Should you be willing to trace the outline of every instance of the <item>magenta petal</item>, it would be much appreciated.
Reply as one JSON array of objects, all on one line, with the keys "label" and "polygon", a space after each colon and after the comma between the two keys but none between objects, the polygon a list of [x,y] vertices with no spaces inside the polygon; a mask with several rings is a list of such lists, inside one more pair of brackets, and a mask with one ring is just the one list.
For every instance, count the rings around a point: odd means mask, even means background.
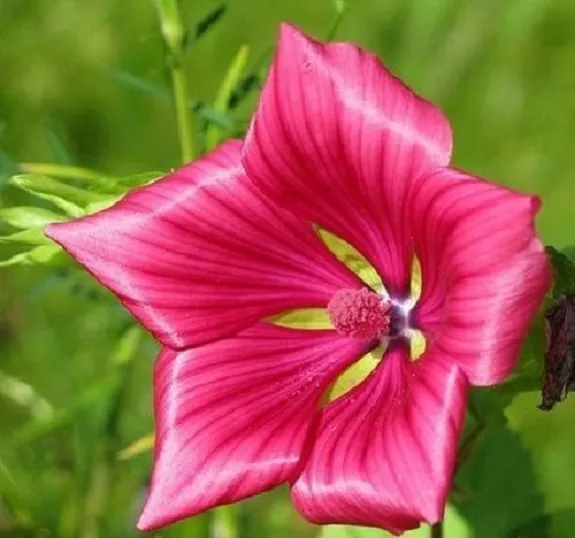
[{"label": "magenta petal", "polygon": [[322,415],[314,447],[302,473],[293,486],[292,495],[297,508],[310,521],[321,524],[340,523],[380,527],[396,534],[415,528],[423,521],[431,523],[441,520],[451,484],[459,435],[464,421],[468,383],[465,376],[456,365],[444,362],[431,355],[417,362],[410,362],[406,350],[394,348],[385,355],[381,364],[365,382],[327,407]]},{"label": "magenta petal", "polygon": [[321,397],[336,374],[355,360],[365,351],[365,342],[340,337],[333,331],[305,331],[260,324],[234,337],[182,352],[165,350],[157,361],[155,375],[156,442],[152,483],[148,498],[139,522],[139,529],[148,530],[159,527],[218,505],[231,503],[271,488],[293,479]]},{"label": "magenta petal", "polygon": [[359,280],[326,251],[311,226],[264,200],[251,183],[247,181],[240,164],[240,142],[228,142],[212,153],[150,185],[132,192],[112,208],[77,221],[51,225],[46,233],[67,250],[105,285],[110,288],[156,337],[169,347],[180,348],[197,345],[235,333],[265,317],[292,308],[325,306],[335,291],[343,287],[359,287]]},{"label": "magenta petal", "polygon": [[339,43],[323,45],[305,36],[291,26],[282,25],[278,50],[244,146],[244,164],[251,179],[278,203],[300,212],[307,218],[345,239],[363,253],[378,270],[390,292],[406,291],[411,253],[408,238],[404,231],[406,194],[413,179],[435,167],[448,165],[451,153],[451,131],[447,121],[438,109],[417,96],[385,68],[376,57],[350,44]]},{"label": "magenta petal", "polygon": [[550,284],[550,267],[542,245],[534,231],[534,219],[540,204],[537,198],[516,193],[454,170],[444,169],[415,183],[410,208],[415,248],[422,264],[423,290],[421,300],[415,311],[416,322],[437,350],[458,363],[473,385],[489,385],[502,381],[513,369],[519,356],[520,346]]}]

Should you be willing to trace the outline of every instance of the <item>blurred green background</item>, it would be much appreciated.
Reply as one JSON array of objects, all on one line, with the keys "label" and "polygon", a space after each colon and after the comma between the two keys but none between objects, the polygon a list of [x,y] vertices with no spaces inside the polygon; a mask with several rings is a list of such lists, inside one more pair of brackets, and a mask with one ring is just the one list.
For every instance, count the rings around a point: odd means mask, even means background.
[{"label": "blurred green background", "polygon": [[[134,523],[148,477],[150,454],[146,452],[126,461],[117,460],[117,452],[151,431],[150,373],[156,346],[145,336],[125,331],[130,319],[108,295],[97,292],[83,275],[44,268],[19,268],[0,271],[0,536],[110,538],[135,536]],[[546,243],[561,247],[575,243],[575,174],[573,142],[575,122],[575,1],[565,0],[352,0],[336,36],[375,51],[393,71],[420,93],[444,107],[455,131],[455,165],[519,189],[538,192],[544,202],[538,225]],[[23,195],[4,183],[20,162],[55,162],[78,165],[117,175],[177,167],[179,152],[169,89],[156,13],[151,1],[0,0],[0,194],[2,206],[24,201]],[[495,411],[473,461],[457,477],[462,490],[453,500],[446,523],[447,538],[573,538],[575,522],[575,396],[548,415],[537,411],[538,393],[520,394],[505,411]],[[279,21],[291,21],[318,38],[325,38],[335,16],[334,3],[328,0],[230,0],[221,21],[191,47],[186,63],[192,97],[211,104],[239,46],[250,46],[249,72],[257,73],[270,57]],[[241,536],[234,537],[216,521],[215,537],[244,538],[317,536],[318,530],[299,521],[282,490],[247,502],[215,518],[238,517]],[[214,517],[209,515],[160,532],[156,536],[203,538]],[[244,129],[258,93],[254,92],[232,112],[233,122],[225,132],[238,135]],[[213,1],[183,0],[182,7],[190,27],[217,6]],[[384,536],[379,532],[356,534],[335,527],[322,536],[333,538]]]}]

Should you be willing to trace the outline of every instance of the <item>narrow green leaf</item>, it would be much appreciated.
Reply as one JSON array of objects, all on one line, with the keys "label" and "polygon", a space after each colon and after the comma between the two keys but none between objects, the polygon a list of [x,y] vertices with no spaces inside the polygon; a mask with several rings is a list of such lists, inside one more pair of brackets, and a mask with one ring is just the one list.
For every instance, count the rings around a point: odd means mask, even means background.
[{"label": "narrow green leaf", "polygon": [[202,101],[198,100],[190,100],[188,103],[188,109],[192,112],[196,114],[207,123],[216,125],[228,131],[232,131],[235,126],[233,119],[228,115],[217,112],[213,107]]},{"label": "narrow green leaf", "polygon": [[[164,87],[156,85],[149,81],[143,78],[126,71],[112,71],[112,78],[127,88],[149,95],[154,98],[164,101],[167,103],[171,102],[171,96],[169,90]],[[235,125],[229,116],[216,112],[213,107],[201,100],[193,99],[188,102],[188,109],[195,114],[207,122],[214,124],[231,131]]]},{"label": "narrow green leaf", "polygon": [[43,228],[29,228],[31,229],[24,230],[5,236],[0,236],[0,244],[18,244],[37,245],[50,244],[50,240],[45,236]]},{"label": "narrow green leaf", "polygon": [[70,216],[77,217],[83,214],[82,207],[90,203],[105,200],[108,198],[104,195],[92,192],[67,184],[55,179],[46,176],[27,174],[14,176],[10,180],[11,183],[28,192],[38,197],[46,200],[52,203]]},{"label": "narrow green leaf", "polygon": [[49,223],[61,221],[65,220],[63,216],[47,209],[37,207],[22,206],[18,207],[10,207],[0,208],[0,220],[9,225],[15,228],[22,229],[26,229],[39,227],[43,227]]},{"label": "narrow green leaf", "polygon": [[[83,214],[82,208],[75,203],[49,192],[54,188],[54,183],[60,183],[50,178],[39,176],[34,176],[28,175],[26,176],[14,176],[8,181],[11,183],[34,195],[51,203],[69,216],[78,217]],[[39,186],[39,182],[44,182],[44,186]]]},{"label": "narrow green leaf", "polygon": [[55,257],[61,250],[59,246],[49,244],[51,245],[48,245],[37,246],[29,250],[14,255],[8,258],[9,259],[0,260],[0,267],[4,267],[14,265],[31,265],[51,263],[55,261]]},{"label": "narrow green leaf", "polygon": [[153,432],[138,439],[120,451],[117,456],[119,460],[129,460],[144,453],[148,452],[152,450],[154,446],[155,436]]},{"label": "narrow green leaf", "polygon": [[272,56],[274,51],[273,47],[266,47],[259,55],[254,62],[250,70],[244,77],[240,79],[230,96],[228,103],[228,112],[238,107],[245,98],[253,91],[260,88],[262,81],[265,77]]},{"label": "narrow green leaf", "polygon": [[[249,47],[243,45],[239,50],[232,62],[222,83],[218,91],[214,105],[215,111],[219,113],[224,114],[228,111],[227,106],[233,90],[238,83],[245,68],[249,54]],[[222,134],[220,129],[214,125],[209,125],[206,135],[206,147],[208,151],[218,145],[222,138]]]},{"label": "narrow green leaf", "polygon": [[190,28],[186,34],[184,43],[186,48],[188,49],[216,25],[225,14],[227,10],[227,3],[221,3],[213,9],[204,17]]},{"label": "narrow green leaf", "polygon": [[112,79],[125,87],[167,102],[170,102],[170,93],[168,89],[157,85],[143,78],[124,70],[113,70],[111,74]]},{"label": "narrow green leaf", "polygon": [[45,176],[60,179],[80,180],[86,182],[92,186],[97,186],[107,188],[113,187],[117,179],[109,175],[82,167],[52,163],[21,163],[20,168],[23,173],[34,175]]},{"label": "narrow green leaf", "polygon": [[252,73],[242,78],[238,83],[230,95],[227,106],[230,111],[238,107],[241,102],[254,90],[258,88],[260,84],[260,79],[257,75]]}]

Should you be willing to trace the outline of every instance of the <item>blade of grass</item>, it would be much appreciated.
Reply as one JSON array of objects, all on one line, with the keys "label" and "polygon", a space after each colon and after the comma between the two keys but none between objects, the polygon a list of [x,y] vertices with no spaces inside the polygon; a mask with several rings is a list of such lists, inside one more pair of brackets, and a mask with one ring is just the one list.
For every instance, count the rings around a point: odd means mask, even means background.
[{"label": "blade of grass", "polygon": [[[217,113],[226,114],[228,111],[228,104],[233,91],[240,79],[245,68],[249,54],[249,46],[241,46],[229,67],[228,70],[218,91],[214,105],[214,108]],[[220,128],[214,125],[208,127],[206,135],[206,150],[211,150],[218,145],[222,138]]]}]

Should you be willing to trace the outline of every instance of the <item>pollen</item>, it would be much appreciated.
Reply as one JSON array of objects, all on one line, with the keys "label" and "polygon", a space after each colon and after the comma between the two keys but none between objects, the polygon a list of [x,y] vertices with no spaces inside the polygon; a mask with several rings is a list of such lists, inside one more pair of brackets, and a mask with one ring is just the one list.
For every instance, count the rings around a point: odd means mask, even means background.
[{"label": "pollen", "polygon": [[389,333],[390,325],[390,303],[383,297],[374,292],[364,288],[360,290],[344,289],[337,291],[329,302],[327,308],[330,319],[337,332],[342,335],[357,338],[381,338]]}]

